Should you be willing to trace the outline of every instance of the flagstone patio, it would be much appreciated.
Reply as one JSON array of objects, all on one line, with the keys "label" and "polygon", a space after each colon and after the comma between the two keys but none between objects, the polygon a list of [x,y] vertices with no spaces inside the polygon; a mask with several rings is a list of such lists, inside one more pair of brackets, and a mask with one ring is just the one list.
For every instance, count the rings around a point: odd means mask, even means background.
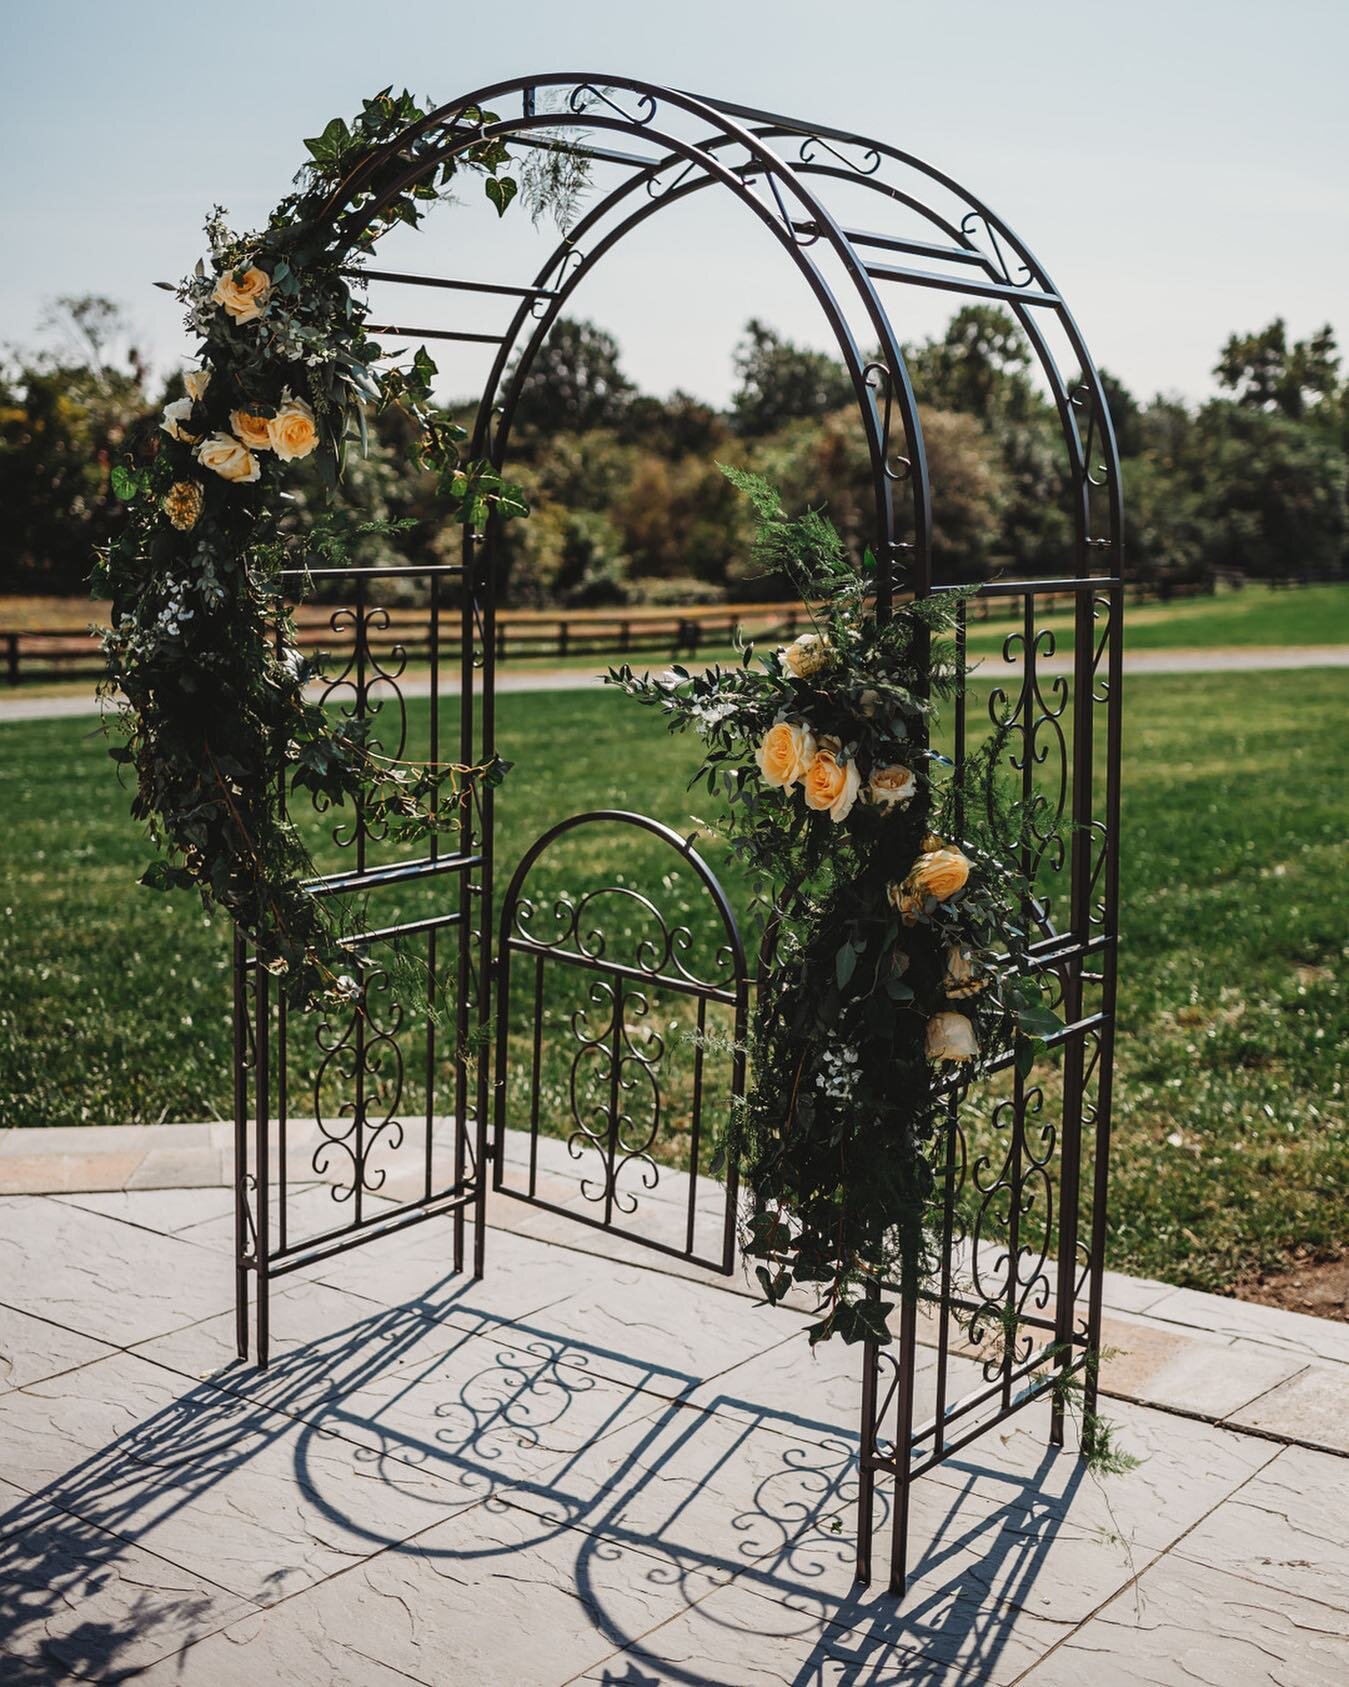
[{"label": "flagstone patio", "polygon": [[273,1366],[264,1374],[234,1359],[230,1203],[221,1126],[0,1133],[0,1682],[141,1678],[148,1683],[447,1684],[884,1683],[1315,1684],[1349,1681],[1349,1326],[1111,1276],[1106,1407],[1141,1468],[1103,1481],[1047,1446],[1047,1411],[1035,1405],[915,1486],[911,1590],[901,1605],[851,1581],[858,1353],[832,1345],[812,1357],[796,1311],[763,1309],[742,1284],[683,1274],[670,1262],[504,1200],[494,1204],[485,1280],[451,1273],[448,1224],[430,1223],[284,1279],[273,1292]]}]

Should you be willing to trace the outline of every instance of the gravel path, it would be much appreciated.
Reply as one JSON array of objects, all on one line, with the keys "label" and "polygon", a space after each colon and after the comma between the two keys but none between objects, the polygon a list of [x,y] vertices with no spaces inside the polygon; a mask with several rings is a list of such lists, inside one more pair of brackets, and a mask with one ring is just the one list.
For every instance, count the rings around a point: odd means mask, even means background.
[{"label": "gravel path", "polygon": [[[1319,668],[1349,668],[1349,645],[1269,647],[1141,651],[1125,657],[1125,672],[1131,675],[1241,672]],[[100,704],[89,694],[0,698],[0,724],[96,715]],[[574,668],[570,670],[502,671],[497,678],[497,693],[585,690],[597,684],[597,674]],[[1064,658],[1040,658],[1038,671],[1050,675],[1071,673],[1071,661]],[[414,677],[402,687],[405,697],[428,696],[430,682]],[[996,656],[975,658],[989,674],[999,671]],[[442,681],[442,691],[448,695],[458,688]]]}]

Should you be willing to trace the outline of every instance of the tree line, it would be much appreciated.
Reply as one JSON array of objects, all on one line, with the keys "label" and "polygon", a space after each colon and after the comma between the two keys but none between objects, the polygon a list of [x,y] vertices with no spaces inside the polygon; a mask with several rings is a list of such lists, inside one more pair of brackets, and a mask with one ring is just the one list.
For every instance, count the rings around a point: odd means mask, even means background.
[{"label": "tree line", "polygon": [[[662,399],[640,391],[624,372],[617,342],[593,323],[561,319],[523,381],[509,464],[532,504],[530,519],[510,524],[500,557],[505,601],[524,606],[769,598],[785,586],[752,573],[748,512],[717,466],[724,461],[765,474],[796,507],[823,505],[850,543],[864,544],[870,529],[870,466],[851,381],[841,362],[750,320],[734,353],[735,391],[724,411],[680,391]],[[1142,402],[1111,374],[1102,374],[1123,461],[1129,572],[1164,585],[1235,575],[1263,579],[1339,577],[1349,559],[1349,390],[1331,329],[1294,341],[1279,319],[1256,333],[1229,337],[1213,369],[1220,394],[1197,406],[1163,394]],[[920,407],[934,497],[934,550],[945,579],[1061,573],[1072,551],[1067,461],[1057,411],[1034,378],[1031,350],[1012,318],[997,306],[974,304],[958,311],[941,334],[904,348]],[[4,590],[74,593],[85,589],[92,553],[120,519],[109,476],[129,433],[182,393],[178,374],[157,390],[114,305],[95,297],[59,301],[50,320],[62,340],[44,354],[10,354],[0,365],[0,585]],[[340,516],[317,521],[325,500],[317,479],[301,478],[287,524],[296,537],[367,563],[455,560],[458,534],[439,520],[431,478],[409,464],[405,420],[393,409],[374,420],[368,456],[349,460]]]}]

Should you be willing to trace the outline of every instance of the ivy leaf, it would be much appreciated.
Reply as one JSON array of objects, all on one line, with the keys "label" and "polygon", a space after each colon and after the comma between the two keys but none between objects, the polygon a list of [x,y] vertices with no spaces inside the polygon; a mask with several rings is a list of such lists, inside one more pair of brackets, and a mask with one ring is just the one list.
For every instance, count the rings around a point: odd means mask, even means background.
[{"label": "ivy leaf", "polygon": [[110,479],[113,493],[121,501],[130,502],[136,497],[142,488],[142,476],[117,463],[112,469]]},{"label": "ivy leaf", "polygon": [[308,139],[303,143],[317,165],[330,165],[337,164],[344,149],[350,145],[353,137],[342,119],[334,118],[328,123],[320,136]]},{"label": "ivy leaf", "polygon": [[518,190],[518,185],[512,177],[488,177],[485,182],[486,195],[495,207],[499,216],[504,214]]},{"label": "ivy leaf", "polygon": [[858,955],[851,942],[846,942],[837,952],[835,960],[835,969],[837,982],[840,989],[846,988],[855,971]]},{"label": "ivy leaf", "polygon": [[1041,1040],[1048,1039],[1063,1028],[1063,1021],[1057,1014],[1042,1005],[1032,1004],[1017,1008],[1016,1015],[1019,1032],[1025,1037]]}]

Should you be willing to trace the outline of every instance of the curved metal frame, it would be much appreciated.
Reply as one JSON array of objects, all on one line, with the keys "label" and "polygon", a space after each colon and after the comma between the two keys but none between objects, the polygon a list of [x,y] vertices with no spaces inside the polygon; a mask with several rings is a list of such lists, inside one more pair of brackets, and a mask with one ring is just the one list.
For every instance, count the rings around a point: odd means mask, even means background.
[{"label": "curved metal frame", "polygon": [[[351,250],[390,198],[486,138],[536,148],[566,130],[582,155],[625,174],[588,209],[531,278],[504,284],[352,268],[377,285],[449,287],[517,301],[501,335],[388,328],[389,335],[498,342],[475,422],[472,452],[505,466],[522,385],[549,331],[598,263],[658,211],[711,187],[731,193],[769,232],[809,287],[851,378],[872,467],[877,614],[889,615],[897,586],[923,593],[945,589],[932,555],[933,497],[919,407],[885,299],[891,288],[917,286],[1004,304],[1027,337],[1058,415],[1070,477],[1073,558],[1060,579],[989,581],[975,593],[980,608],[1008,599],[1018,617],[1001,653],[1021,681],[997,688],[991,708],[1013,727],[1013,763],[1043,835],[1023,866],[1032,879],[1042,857],[1065,862],[1069,879],[1065,920],[1051,919],[1048,898],[1027,909],[1042,925],[1034,963],[1055,979],[1065,1020],[1062,1125],[1039,1124],[1044,1097],[1017,1078],[994,1123],[1006,1122],[1001,1163],[971,1155],[958,1105],[951,1106],[941,1204],[944,1265],[931,1305],[938,1327],[937,1408],[931,1423],[913,1425],[917,1307],[903,1306],[896,1359],[868,1348],[863,1383],[858,1575],[869,1576],[872,1493],[878,1476],[894,1482],[892,1587],[901,1588],[910,1480],[1031,1398],[1054,1389],[1052,1440],[1063,1440],[1062,1382],[1082,1370],[1090,1411],[1100,1339],[1117,933],[1123,554],[1118,452],[1101,382],[1073,316],[1038,259],[990,207],[914,155],[855,133],[633,80],[572,72],[492,83],[428,114],[363,162],[333,191],[325,211]],[[528,872],[548,844],[573,827],[602,817],[655,831],[697,864],[732,934],[735,922],[712,876],[666,827],[619,813],[575,817],[544,835],[515,870],[494,945],[494,795],[464,813],[454,854],[368,868],[363,817],[355,822],[357,870],[318,882],[317,895],[447,872],[459,881],[458,911],[417,927],[456,926],[457,1049],[480,1046],[509,977],[512,919]],[[274,1263],[265,1229],[270,1121],[267,981],[240,951],[236,973],[236,1119],[241,1353],[249,1272],[259,1281],[259,1355],[266,1355],[266,1287],[272,1275],[308,1262],[303,1247]],[[501,1188],[502,1160],[489,1137],[490,1076],[481,1054],[459,1054],[455,1069],[455,1177],[446,1189],[432,1189],[429,1152],[425,1198],[327,1247],[331,1251],[441,1211],[453,1214],[455,1266],[463,1264],[466,1212],[474,1212],[474,1270],[481,1275],[488,1161]],[[462,567],[427,569],[437,629],[441,574],[462,573],[460,759],[474,761],[494,753],[495,521],[480,533],[465,530]],[[953,1329],[962,1318],[970,1328],[1010,1327],[1012,1336],[985,1366],[985,1385],[948,1404]],[[1072,679],[1041,683],[1059,642],[1038,616],[1054,593],[1073,601]],[[956,1284],[956,1257],[1005,1205],[1007,1239],[991,1270],[976,1251],[968,1293]],[[841,187],[871,196],[881,227],[861,230],[840,220],[829,202]],[[371,711],[367,607],[358,601],[357,712]],[[963,758],[974,729],[963,692],[955,705],[955,758]],[[1045,1193],[1038,1255],[1021,1240],[1043,1176]],[[360,1080],[354,1110],[356,1190],[364,1179]],[[249,1171],[247,1112],[249,1073],[255,1074],[256,1139]],[[1035,774],[1057,757],[1057,798],[1041,794]],[[898,541],[897,498],[907,499],[909,540]],[[438,696],[439,649],[433,632],[432,719]],[[1078,369],[1066,379],[1055,334]],[[427,933],[430,974],[436,976],[435,929]],[[1081,1237],[1081,1196],[1088,1187],[1089,1224]],[[284,1064],[285,1014],[277,1020]],[[505,1034],[495,1056],[500,1084]]]}]

